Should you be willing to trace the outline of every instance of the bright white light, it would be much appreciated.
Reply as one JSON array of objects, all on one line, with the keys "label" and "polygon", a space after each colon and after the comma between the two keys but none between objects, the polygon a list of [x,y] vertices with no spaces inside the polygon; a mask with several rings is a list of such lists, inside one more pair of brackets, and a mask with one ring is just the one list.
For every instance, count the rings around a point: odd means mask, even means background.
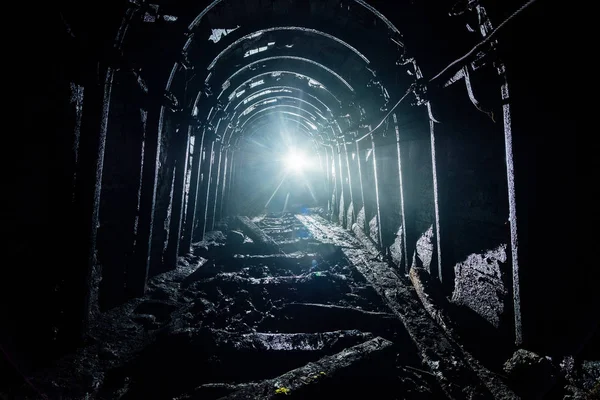
[{"label": "bright white light", "polygon": [[300,172],[306,168],[307,164],[306,159],[303,154],[296,152],[290,152],[285,159],[286,168],[290,171],[296,172]]}]

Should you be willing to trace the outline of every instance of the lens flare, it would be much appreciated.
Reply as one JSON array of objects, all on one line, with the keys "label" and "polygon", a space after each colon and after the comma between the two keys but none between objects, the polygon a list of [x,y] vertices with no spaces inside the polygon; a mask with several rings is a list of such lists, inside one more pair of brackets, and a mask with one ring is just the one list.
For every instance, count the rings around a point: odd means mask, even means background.
[{"label": "lens flare", "polygon": [[285,157],[285,162],[286,168],[290,171],[296,172],[300,172],[306,168],[307,164],[306,159],[303,154],[296,152],[291,152]]}]

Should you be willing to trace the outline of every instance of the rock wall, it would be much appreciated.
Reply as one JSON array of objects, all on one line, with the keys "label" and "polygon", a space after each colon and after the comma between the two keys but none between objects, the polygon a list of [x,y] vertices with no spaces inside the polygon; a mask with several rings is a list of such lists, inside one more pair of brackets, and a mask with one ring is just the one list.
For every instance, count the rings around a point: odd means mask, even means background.
[{"label": "rock wall", "polygon": [[482,254],[472,254],[464,261],[455,265],[455,287],[452,297],[452,301],[457,304],[463,305],[471,309],[495,327],[498,328],[506,308],[506,302],[511,299],[503,281],[503,277],[506,273],[502,267],[507,261],[507,245],[503,244]]},{"label": "rock wall", "polygon": [[417,240],[415,253],[413,254],[412,265],[413,268],[423,268],[432,275],[432,262],[434,254],[435,247],[433,241],[434,240],[433,225]]}]

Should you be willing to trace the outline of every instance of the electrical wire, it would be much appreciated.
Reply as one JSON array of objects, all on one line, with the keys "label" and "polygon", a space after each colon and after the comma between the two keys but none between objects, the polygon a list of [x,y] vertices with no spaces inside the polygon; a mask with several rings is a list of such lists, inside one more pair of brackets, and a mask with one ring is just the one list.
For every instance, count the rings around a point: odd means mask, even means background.
[{"label": "electrical wire", "polygon": [[[467,53],[463,56],[457,59],[451,63],[432,78],[429,81],[430,83],[442,76],[450,69],[457,64],[462,62],[469,57],[492,39],[497,33],[503,27],[515,17],[538,0],[529,0],[520,7],[497,27],[483,40],[476,45]],[[380,128],[395,110],[405,99],[412,91],[415,85],[411,85],[406,92],[389,111],[377,126],[373,129],[354,141],[359,142],[371,135]]]},{"label": "electrical wire", "polygon": [[451,68],[457,64],[462,62],[469,57],[478,50],[485,44],[489,42],[496,35],[498,31],[502,28],[510,21],[524,10],[533,4],[537,0],[529,0],[524,4],[506,19],[491,32],[485,39],[480,42],[475,46],[468,52],[463,56],[457,59],[451,63],[436,75],[428,81],[432,82],[437,79],[443,75]]},{"label": "electrical wire", "polygon": [[376,127],[372,129],[372,130],[361,137],[355,140],[355,142],[359,142],[361,141],[379,129],[390,116],[394,111],[406,98],[412,91],[413,89],[413,85],[411,85],[407,90],[405,93],[389,111],[386,115]]}]

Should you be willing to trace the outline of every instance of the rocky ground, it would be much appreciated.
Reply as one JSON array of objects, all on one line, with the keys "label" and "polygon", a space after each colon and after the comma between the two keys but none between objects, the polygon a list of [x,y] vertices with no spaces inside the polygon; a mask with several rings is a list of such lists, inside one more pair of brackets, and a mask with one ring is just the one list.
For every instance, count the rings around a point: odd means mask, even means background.
[{"label": "rocky ground", "polygon": [[[387,399],[540,398],[558,384],[561,389],[554,394],[577,400],[592,393],[599,376],[598,364],[569,364],[568,360],[559,366],[530,352],[518,352],[507,362],[503,371],[490,371],[480,365],[428,315],[410,284],[390,271],[377,254],[372,254],[344,232],[328,227],[322,218],[286,214],[264,216],[256,219],[236,218],[194,245],[192,253],[182,259],[176,270],[151,279],[147,295],[101,315],[96,320],[84,348],[31,378],[40,398],[57,399],[176,399],[367,398]],[[523,382],[533,380],[540,391]]]}]

